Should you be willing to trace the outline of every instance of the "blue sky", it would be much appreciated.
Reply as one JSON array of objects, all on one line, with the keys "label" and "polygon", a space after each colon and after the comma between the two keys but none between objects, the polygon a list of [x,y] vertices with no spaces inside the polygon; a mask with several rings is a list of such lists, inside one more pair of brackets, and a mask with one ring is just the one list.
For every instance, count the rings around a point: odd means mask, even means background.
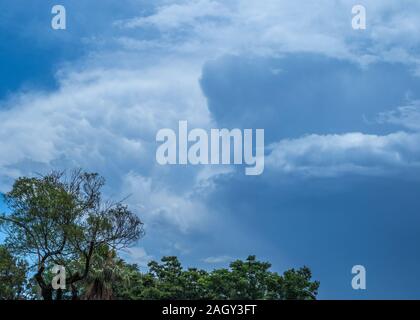
[{"label": "blue sky", "polygon": [[[252,254],[272,262],[276,271],[308,264],[321,284],[320,298],[420,298],[420,255],[417,248],[420,238],[420,56],[419,20],[420,4],[416,1],[359,1],[367,9],[367,29],[359,32],[351,28],[353,1],[283,1],[219,0],[99,1],[60,1],[67,9],[67,29],[59,31],[50,28],[52,1],[4,1],[0,6],[0,191],[7,192],[16,177],[54,169],[80,167],[101,173],[108,181],[106,196],[117,198],[131,195],[127,201],[146,223],[146,237],[122,255],[143,265],[164,255],[178,255],[185,265],[197,265],[207,269],[226,266],[228,261]],[[213,166],[161,167],[155,162],[156,132],[162,128],[177,128],[178,120],[187,120],[192,128],[265,128],[266,166],[263,176],[244,176],[242,168]],[[354,291],[351,287],[351,268],[359,263],[367,268],[367,291]]]}]

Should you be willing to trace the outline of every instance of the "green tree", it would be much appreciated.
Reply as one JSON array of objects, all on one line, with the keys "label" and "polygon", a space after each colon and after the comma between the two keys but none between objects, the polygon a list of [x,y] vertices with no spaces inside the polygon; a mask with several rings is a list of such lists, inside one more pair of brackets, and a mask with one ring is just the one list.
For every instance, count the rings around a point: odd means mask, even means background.
[{"label": "green tree", "polygon": [[[276,291],[277,288],[275,284],[277,275],[270,272],[269,271],[271,264],[257,261],[255,256],[249,256],[246,261],[237,260],[230,264],[230,272],[214,272],[210,278],[210,283],[215,282],[219,284],[222,281],[226,287],[221,291],[222,295],[227,294],[229,299],[242,299],[247,300],[264,299],[271,294],[270,289]],[[222,298],[217,296],[219,290],[213,290],[214,294],[216,294],[216,298]],[[222,276],[222,280],[218,278]],[[276,298],[274,295],[272,298]]]},{"label": "green tree", "polygon": [[14,257],[4,245],[0,245],[0,299],[7,300],[24,299],[27,284],[26,277],[27,271],[28,266],[26,262],[21,260]]},{"label": "green tree", "polygon": [[[183,272],[181,264],[177,258],[178,257],[170,256],[161,258],[162,264],[152,261],[148,264],[149,268],[149,277],[155,279],[154,284],[156,290],[149,293],[151,294],[149,298],[160,299],[183,299],[184,287],[185,283],[182,276]],[[158,296],[154,295],[158,294]]]},{"label": "green tree", "polygon": [[[121,203],[103,202],[101,190],[105,183],[104,179],[95,173],[86,173],[77,169],[68,176],[63,172],[54,172],[45,176],[33,178],[22,177],[16,180],[10,192],[5,195],[5,201],[11,213],[0,215],[1,226],[7,235],[5,243],[10,252],[29,260],[35,261],[35,279],[41,290],[42,297],[47,300],[53,299],[53,290],[50,280],[50,274],[48,268],[55,264],[64,266],[66,270],[66,285],[71,289],[72,299],[79,298],[78,284],[87,278],[91,270],[92,259],[97,251],[104,246],[117,250],[128,246],[140,238],[143,233],[142,223],[137,216]],[[63,292],[58,289],[56,299],[62,299]]]},{"label": "green tree", "polygon": [[[91,271],[88,276],[83,282],[82,298],[88,300],[100,300],[123,299],[133,299],[135,296],[132,292],[136,293],[135,288],[139,288],[141,275],[136,265],[127,264],[123,259],[119,258],[116,251],[107,246],[103,246],[93,255],[91,266]],[[132,290],[128,290],[128,288],[133,288]],[[140,294],[138,290],[136,294]]]},{"label": "green tree", "polygon": [[249,256],[246,261],[236,260],[230,264],[230,269],[218,269],[210,273],[206,280],[207,291],[212,299],[231,299],[254,300],[267,299],[274,300],[297,299],[315,299],[319,285],[318,281],[311,281],[311,274],[309,269],[305,267],[297,271],[293,269],[286,271],[282,277],[277,273],[269,271],[271,264],[267,262],[261,262],[257,260],[255,256]]},{"label": "green tree", "polygon": [[116,299],[130,300],[143,299],[144,297],[143,292],[148,286],[147,275],[144,275],[141,273],[137,264],[129,264],[121,259],[120,262],[119,277],[119,281],[114,281],[112,284],[112,288],[115,300]]},{"label": "green tree", "polygon": [[286,271],[280,281],[281,290],[281,294],[280,298],[288,300],[312,300],[316,299],[317,294],[319,286],[319,281],[311,282],[312,274],[311,270],[306,266],[297,270],[293,269]]},{"label": "green tree", "polygon": [[[214,299],[227,300],[232,299],[255,300],[261,299],[274,300],[283,300],[287,299],[300,300],[311,300],[316,298],[319,282],[311,280],[312,276],[310,270],[306,267],[296,270],[292,269],[287,271],[282,275],[270,271],[271,263],[257,261],[256,256],[249,256],[246,261],[238,260],[231,263],[229,269],[217,269],[210,272],[193,268],[184,270],[177,257],[163,257],[160,263],[152,260],[149,264],[149,271],[145,274],[141,274],[137,268],[130,269],[130,286],[119,286],[119,289],[114,291],[116,298],[143,299],[195,300],[200,299]],[[130,268],[127,264],[124,268]]]}]

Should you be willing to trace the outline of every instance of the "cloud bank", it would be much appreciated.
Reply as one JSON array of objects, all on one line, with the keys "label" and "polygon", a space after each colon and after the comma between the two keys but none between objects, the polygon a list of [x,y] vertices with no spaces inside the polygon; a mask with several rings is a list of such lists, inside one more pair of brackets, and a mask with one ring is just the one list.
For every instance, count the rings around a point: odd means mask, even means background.
[{"label": "cloud bank", "polygon": [[[0,152],[0,191],[7,191],[17,176],[47,171],[53,168],[81,167],[101,173],[109,180],[108,196],[131,196],[128,200],[149,225],[160,227],[167,225],[174,226],[179,234],[211,229],[210,222],[215,205],[207,203],[206,198],[217,186],[217,177],[229,178],[237,173],[231,169],[197,167],[187,168],[159,167],[155,161],[155,133],[162,128],[176,128],[179,120],[187,120],[191,126],[203,128],[218,127],[218,118],[200,84],[206,64],[224,56],[279,59],[301,53],[321,55],[337,61],[346,61],[359,68],[369,68],[377,63],[402,64],[415,76],[420,62],[417,52],[420,44],[418,35],[420,2],[407,0],[393,3],[373,0],[364,1],[368,11],[368,29],[362,34],[351,29],[351,1],[294,1],[208,0],[189,1],[158,1],[152,11],[137,16],[126,13],[124,18],[113,21],[112,12],[107,12],[114,29],[99,37],[85,38],[75,45],[86,44],[91,51],[73,65],[64,65],[57,73],[57,89],[47,92],[17,92],[1,103]],[[275,171],[313,176],[337,176],[344,174],[382,175],[403,170],[418,170],[420,156],[418,103],[413,100],[406,107],[383,106],[384,110],[375,120],[379,124],[395,125],[395,131],[387,133],[366,133],[362,131],[339,133],[309,132],[298,137],[279,139],[272,142],[266,151],[268,167]],[[283,77],[283,70],[274,68],[272,75]],[[295,85],[296,100],[304,88]],[[234,118],[242,120],[251,115],[233,114]],[[148,254],[140,251],[132,253],[141,259]],[[223,86],[226,80],[222,76],[218,81]],[[235,93],[236,86],[228,88]],[[258,113],[259,104],[253,106]],[[217,259],[206,261],[216,263]]]}]

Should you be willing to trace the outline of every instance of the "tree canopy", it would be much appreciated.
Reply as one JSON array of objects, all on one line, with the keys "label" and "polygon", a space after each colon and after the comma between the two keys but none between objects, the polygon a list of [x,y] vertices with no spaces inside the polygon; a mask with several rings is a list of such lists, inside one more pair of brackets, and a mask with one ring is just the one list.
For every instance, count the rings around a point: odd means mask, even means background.
[{"label": "tree canopy", "polygon": [[249,256],[245,261],[237,260],[231,263],[228,269],[216,269],[211,272],[194,268],[184,269],[176,256],[170,256],[161,258],[161,263],[152,260],[148,265],[149,269],[147,273],[132,272],[137,266],[126,266],[135,284],[133,293],[129,287],[116,288],[116,297],[123,298],[183,300],[206,299],[229,300],[281,300],[290,299],[311,300],[316,299],[317,292],[319,287],[319,282],[311,280],[312,276],[310,269],[306,267],[297,270],[293,269],[286,271],[283,275],[270,271],[271,263],[258,261],[255,256]]},{"label": "tree canopy", "polygon": [[[35,273],[34,277],[41,290],[44,299],[52,299],[53,292],[51,284],[48,280],[48,274],[45,267],[54,264],[64,266],[67,274],[66,283],[71,287],[73,298],[77,298],[78,294],[77,283],[85,279],[88,275],[91,268],[91,261],[94,254],[100,247],[105,245],[117,250],[132,244],[142,236],[143,232],[142,224],[138,217],[120,202],[115,203],[103,201],[101,191],[106,181],[96,173],[88,173],[78,170],[73,172],[68,176],[63,172],[54,172],[45,176],[34,178],[25,177],[17,179],[12,188],[3,198],[11,212],[0,216],[2,227],[7,235],[5,242],[8,249],[13,254],[24,257],[34,263]],[[57,298],[61,298],[61,292],[58,292]],[[80,261],[79,265],[73,262]]]},{"label": "tree canopy", "polygon": [[[142,272],[137,265],[128,263],[119,257],[120,250],[134,244],[144,234],[143,225],[137,215],[121,202],[104,201],[101,191],[105,183],[104,179],[97,174],[77,170],[68,175],[64,172],[53,172],[44,176],[18,178],[10,191],[3,196],[10,211],[0,214],[0,227],[6,235],[4,244],[0,246],[0,299],[31,299],[41,297],[46,300],[57,299],[84,299],[88,300],[113,299],[167,299],[171,300],[190,299],[239,299],[244,300],[267,299],[283,300],[288,299],[311,300],[316,299],[320,282],[312,280],[311,270],[307,267],[288,270],[282,274],[271,271],[271,264],[257,260],[256,256],[250,256],[245,260],[232,261],[228,268],[215,269],[211,271],[194,268],[184,269],[176,256],[163,257],[160,262],[150,261],[147,270]],[[66,288],[54,290],[52,284],[52,266],[64,266]]]},{"label": "tree canopy", "polygon": [[28,265],[25,261],[15,258],[5,246],[0,245],[0,300],[10,300],[23,299],[26,290],[27,282],[27,269]]}]

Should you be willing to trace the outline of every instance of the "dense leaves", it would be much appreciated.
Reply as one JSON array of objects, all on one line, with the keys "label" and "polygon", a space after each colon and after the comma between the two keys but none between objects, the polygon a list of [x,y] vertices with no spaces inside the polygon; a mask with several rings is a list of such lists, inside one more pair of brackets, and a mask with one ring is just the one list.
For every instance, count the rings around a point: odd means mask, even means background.
[{"label": "dense leaves", "polygon": [[245,300],[258,299],[290,299],[311,300],[316,299],[319,282],[311,280],[311,271],[306,267],[296,270],[292,269],[287,271],[282,275],[269,271],[271,264],[258,261],[255,256],[250,256],[246,261],[238,260],[231,263],[229,269],[217,269],[210,272],[193,268],[184,270],[176,257],[163,257],[160,263],[153,261],[149,263],[149,271],[144,274],[140,273],[135,265],[125,265],[128,281],[123,285],[114,287],[114,297],[122,299],[169,299],[173,300],[188,299],[241,299]]},{"label": "dense leaves", "polygon": [[25,298],[26,285],[27,263],[12,256],[5,246],[0,246],[0,299],[5,299],[9,300],[16,299],[21,299]]},{"label": "dense leaves", "polygon": [[[281,275],[270,270],[271,263],[258,261],[255,256],[249,256],[245,261],[237,260],[231,263],[228,268],[210,271],[193,268],[184,269],[176,256],[162,257],[161,262],[151,261],[146,272],[141,272],[137,265],[127,263],[116,254],[119,250],[132,244],[143,235],[143,226],[138,217],[123,204],[106,202],[102,200],[101,190],[105,182],[99,175],[78,170],[67,176],[62,172],[56,172],[36,178],[23,177],[16,180],[11,191],[3,196],[10,212],[0,215],[0,226],[6,235],[5,244],[0,247],[0,299],[29,299],[35,297],[46,299],[85,299],[89,300],[112,299],[247,299],[292,299],[311,300],[316,298],[319,282],[311,280],[312,276],[310,269],[306,267],[297,270],[291,269]],[[53,275],[51,271],[54,265],[64,266],[66,273],[66,289],[53,290],[52,284]]]},{"label": "dense leaves", "polygon": [[[48,175],[37,178],[20,178],[15,182],[11,191],[4,196],[11,213],[0,215],[0,222],[6,234],[6,246],[12,253],[32,261],[35,272],[34,276],[44,299],[53,299],[53,291],[48,278],[47,267],[54,264],[65,266],[67,273],[66,283],[71,287],[73,298],[78,298],[78,284],[88,277],[91,269],[91,262],[94,255],[101,247],[108,246],[116,250],[123,248],[135,242],[143,233],[142,224],[137,216],[121,203],[107,203],[102,200],[101,190],[105,183],[103,178],[94,173],[86,173],[78,170],[67,176],[62,172],[54,172]],[[63,293],[59,292],[56,298],[61,298]],[[76,265],[74,261],[81,262]]]}]

